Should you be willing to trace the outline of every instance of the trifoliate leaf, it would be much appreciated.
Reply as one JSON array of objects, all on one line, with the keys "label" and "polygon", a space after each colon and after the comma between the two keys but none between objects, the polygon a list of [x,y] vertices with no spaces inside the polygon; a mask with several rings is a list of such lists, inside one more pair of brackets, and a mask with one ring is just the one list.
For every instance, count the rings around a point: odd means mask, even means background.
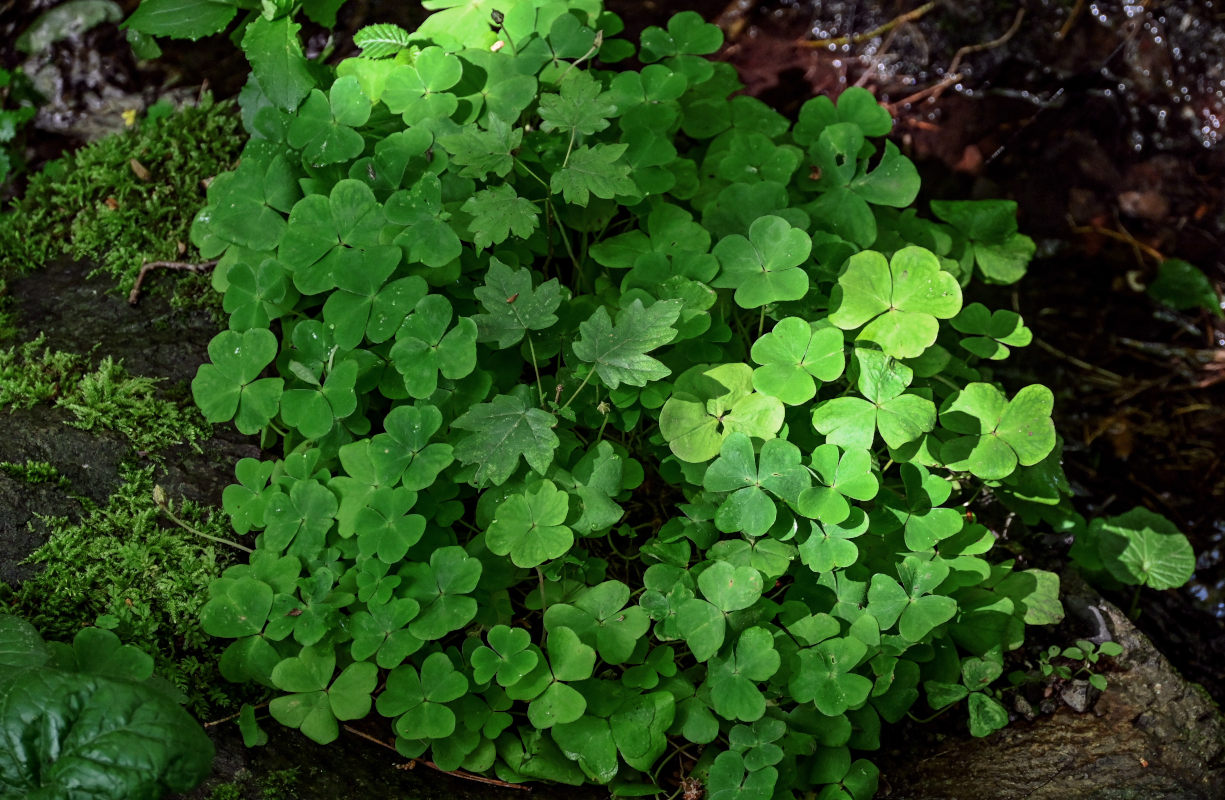
[{"label": "trifoliate leaf", "polygon": [[794,317],[788,317],[779,321],[771,331],[754,342],[751,353],[753,361],[763,366],[754,370],[753,385],[758,391],[776,397],[788,405],[801,405],[815,397],[817,386],[816,381],[827,382],[837,379],[844,370],[843,334],[836,328],[822,326]]},{"label": "trifoliate leaf", "polygon": [[679,377],[673,391],[661,410],[660,430],[673,453],[685,462],[696,463],[707,461],[719,454],[723,440],[735,430],[763,439],[773,438],[783,423],[785,410],[779,399],[752,391],[752,368],[745,364],[724,364],[712,366],[702,365],[691,368]]},{"label": "trifoliate leaf", "polygon": [[776,216],[762,216],[750,225],[748,238],[735,234],[721,239],[713,251],[723,269],[713,285],[722,288],[735,288],[734,301],[743,308],[757,308],[769,303],[803,299],[809,287],[808,275],[801,267],[811,253],[811,239],[804,231],[793,227],[787,220]]},{"label": "trifoliate leaf", "polygon": [[641,387],[652,381],[667,377],[672,372],[660,362],[645,354],[673,340],[677,331],[672,327],[681,312],[682,304],[679,300],[661,301],[645,308],[640,300],[634,300],[630,305],[620,310],[614,324],[605,308],[601,307],[586,321],[579,325],[580,337],[574,344],[574,353],[579,359],[594,365],[594,369],[608,388],[615,389],[623,383]]},{"label": "trifoliate leaf", "polygon": [[1009,354],[1009,346],[1026,346],[1032,341],[1032,332],[1023,325],[1020,315],[1005,309],[991,312],[980,303],[972,303],[963,308],[951,321],[953,329],[972,336],[961,340],[961,346],[975,355],[994,360],[1006,358]]},{"label": "trifoliate leaf", "polygon": [[522,493],[511,495],[501,502],[486,533],[486,543],[490,551],[498,555],[509,555],[515,565],[522,568],[534,567],[565,554],[574,543],[573,531],[563,524],[568,513],[568,495],[550,481],[544,480],[532,486]]},{"label": "trifoliate leaf", "polygon": [[1018,465],[1031,466],[1045,458],[1055,446],[1055,432],[1051,416],[1054,395],[1045,387],[1038,385],[1028,386],[1019,391],[1012,401],[1007,401],[1001,391],[989,384],[974,381],[947,400],[940,412],[941,425],[951,431],[965,435],[947,442],[940,453],[948,466],[954,469],[967,470],[986,480],[1002,479],[1013,473]]},{"label": "trifoliate leaf", "polygon": [[896,253],[890,261],[874,251],[864,251],[851,257],[831,296],[830,321],[844,331],[864,326],[856,339],[878,343],[887,355],[899,358],[916,357],[935,342],[939,327],[938,320],[952,318],[961,307],[961,290],[953,276],[941,270],[939,261],[932,252],[916,247],[906,247]]},{"label": "trifoliate leaf", "polygon": [[792,673],[789,688],[794,699],[800,702],[815,702],[817,709],[824,715],[834,717],[861,706],[867,699],[873,685],[871,680],[852,671],[867,653],[867,646],[856,637],[831,638],[814,646],[799,650],[799,665]]},{"label": "trifoliate leaf", "polygon": [[793,504],[810,484],[809,472],[802,466],[799,448],[784,439],[769,439],[762,445],[758,467],[750,437],[743,432],[733,432],[723,442],[719,458],[713,462],[704,477],[704,487],[712,492],[732,492],[721,504],[715,516],[716,527],[725,532],[742,532],[750,536],[760,536],[766,533],[774,523],[777,516],[777,507],[771,495]]}]

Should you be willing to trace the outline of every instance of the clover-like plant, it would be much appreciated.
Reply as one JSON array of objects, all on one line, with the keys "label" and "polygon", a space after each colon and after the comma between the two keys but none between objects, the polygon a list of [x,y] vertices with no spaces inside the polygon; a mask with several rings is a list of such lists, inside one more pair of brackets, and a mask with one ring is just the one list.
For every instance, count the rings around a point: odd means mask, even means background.
[{"label": "clover-like plant", "polygon": [[[1024,627],[1060,618],[1057,578],[992,557],[993,536],[963,508],[984,489],[1029,516],[1064,502],[1048,391],[1034,385],[1008,397],[980,365],[1028,342],[1019,317],[962,302],[973,264],[994,281],[1010,277],[1001,259],[1024,248],[1001,205],[939,206],[944,223],[906,211],[919,190],[915,166],[889,142],[890,116],[861,88],[805,103],[796,125],[740,89],[732,67],[704,58],[721,46],[721,32],[691,12],[642,33],[638,70],[616,66],[636,52],[598,1],[509,0],[498,5],[445,1],[417,32],[376,24],[354,36],[363,52],[331,70],[269,67],[268,42],[295,27],[279,4],[266,4],[243,38],[257,73],[243,97],[251,139],[236,170],[214,181],[193,230],[231,315],[192,387],[205,416],[280,443],[282,457],[241,461],[224,499],[237,531],[254,537],[253,557],[214,583],[202,617],[207,632],[234,640],[220,664],[225,675],[274,688],[273,717],[323,743],[337,737],[340,722],[377,712],[401,754],[508,780],[606,784],[617,794],[676,793],[678,769],[715,799],[786,797],[799,790],[862,800],[875,792],[877,769],[860,754],[878,747],[880,724],[900,720],[927,688],[931,703],[964,689],[975,734],[996,727],[984,681],[1023,640]],[[131,24],[157,27],[152,0]]]}]

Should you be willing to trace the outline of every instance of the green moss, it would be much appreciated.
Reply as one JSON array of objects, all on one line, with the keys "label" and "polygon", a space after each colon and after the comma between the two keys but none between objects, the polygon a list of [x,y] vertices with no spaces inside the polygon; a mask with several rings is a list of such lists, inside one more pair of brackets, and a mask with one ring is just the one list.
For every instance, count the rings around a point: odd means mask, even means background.
[{"label": "green moss", "polygon": [[55,465],[45,462],[28,461],[23,463],[11,462],[0,462],[0,473],[7,475],[12,478],[30,484],[42,484],[47,483],[54,484],[64,489],[70,489],[70,483],[66,477],[62,475]]},{"label": "green moss", "polygon": [[231,102],[216,103],[206,94],[198,104],[138,128],[97,141],[51,164],[31,179],[25,194],[0,221],[0,275],[19,275],[62,255],[98,262],[98,271],[114,278],[120,292],[128,293],[143,262],[198,259],[187,234],[192,219],[205,200],[205,182],[234,163],[243,140],[239,118]]},{"label": "green moss", "polygon": [[[82,627],[92,625],[113,629],[121,639],[149,652],[155,658],[157,673],[168,678],[190,698],[189,708],[204,719],[237,706],[246,690],[222,679],[217,665],[224,642],[209,638],[200,628],[198,613],[207,596],[205,589],[234,558],[234,554],[163,520],[153,499],[153,468],[125,468],[122,486],[104,506],[90,509],[77,521],[53,517],[41,518],[50,530],[50,539],[27,560],[44,568],[16,588],[0,585],[0,608],[29,620],[49,639],[69,639]],[[196,529],[214,535],[232,535],[225,515],[184,500],[176,505],[176,515]]]},{"label": "green moss", "polygon": [[251,800],[295,800],[299,795],[297,788],[300,776],[298,768],[271,771],[264,775],[257,777],[246,771],[242,771],[236,775],[234,781],[213,786],[207,800],[243,800],[247,797]]},{"label": "green moss", "polygon": [[189,443],[199,452],[199,442],[209,436],[209,425],[194,407],[184,407],[156,396],[157,379],[128,376],[121,364],[106,356],[94,372],[85,375],[73,388],[72,392],[56,401],[58,405],[71,411],[76,418],[74,426],[87,430],[102,427],[122,433],[140,450],[157,450],[172,442]]},{"label": "green moss", "polygon": [[120,363],[106,356],[92,372],[84,356],[54,351],[44,347],[44,338],[40,336],[33,341],[0,351],[0,407],[27,408],[41,402],[51,402],[70,411],[75,416],[74,426],[86,430],[105,428],[124,434],[138,450],[156,451],[176,442],[190,443],[199,451],[199,442],[208,438],[210,427],[194,407],[182,406],[159,396],[157,390],[159,380],[129,375]]},{"label": "green moss", "polygon": [[41,335],[35,339],[18,346],[0,350],[0,407],[29,408],[41,402],[49,402],[56,399],[64,385],[70,385],[84,373],[86,361],[83,357],[75,354],[53,351],[44,347],[45,338]]}]

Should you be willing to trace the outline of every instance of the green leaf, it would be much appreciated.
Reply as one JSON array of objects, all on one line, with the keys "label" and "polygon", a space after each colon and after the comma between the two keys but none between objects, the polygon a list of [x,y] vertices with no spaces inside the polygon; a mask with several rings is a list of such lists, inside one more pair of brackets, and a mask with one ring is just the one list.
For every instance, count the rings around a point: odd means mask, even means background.
[{"label": "green leaf", "polygon": [[792,672],[789,687],[792,695],[797,702],[814,702],[821,713],[835,718],[848,710],[861,707],[866,701],[873,685],[868,678],[851,672],[866,655],[868,647],[856,637],[830,638],[814,646],[799,650],[799,667]]},{"label": "green leaf", "polygon": [[273,588],[262,581],[251,578],[219,578],[211,583],[209,589],[210,598],[204,605],[200,613],[201,628],[210,635],[226,638],[238,638],[260,633],[263,629],[273,605]]},{"label": "green leaf", "polygon": [[905,392],[913,377],[913,370],[878,351],[857,348],[853,354],[859,374],[857,386],[866,399],[851,397],[838,397],[818,404],[812,414],[813,425],[829,442],[847,449],[870,450],[877,429],[888,446],[897,448],[912,442],[936,426],[936,408],[927,398]]},{"label": "green leaf", "polygon": [[364,26],[353,34],[353,43],[362,50],[361,54],[363,58],[376,59],[394,55],[409,46],[411,40],[409,33],[397,25],[388,22]]},{"label": "green leaf", "polygon": [[668,57],[682,55],[705,55],[716,52],[723,44],[723,32],[716,26],[706,22],[696,11],[684,11],[671,17],[667,24],[667,30],[653,26],[646,28],[641,35],[642,49],[639,57],[646,64]]},{"label": "green leaf", "polygon": [[878,343],[886,354],[899,358],[917,357],[935,342],[939,327],[937,320],[952,318],[961,307],[961,290],[955,278],[942,270],[935,255],[919,247],[907,247],[898,251],[888,263],[881,254],[869,250],[853,255],[833,290],[829,320],[844,331],[864,326],[856,339]]},{"label": "green leaf", "polygon": [[758,686],[759,682],[766,681],[778,671],[781,661],[779,653],[774,649],[772,635],[762,627],[753,627],[742,632],[734,648],[734,654],[724,658],[713,658],[709,664],[707,680],[715,712],[726,719],[750,722],[761,719],[766,712],[766,700]]},{"label": "green leaf", "polygon": [[510,495],[498,505],[494,518],[486,532],[486,543],[490,551],[498,555],[509,555],[516,566],[523,568],[535,567],[547,561],[560,557],[569,551],[574,541],[573,531],[563,524],[568,513],[568,495],[550,481],[543,480],[521,493]]},{"label": "green leaf", "polygon": [[1008,712],[998,701],[982,692],[974,692],[969,695],[968,705],[970,730],[972,735],[976,737],[983,737],[1008,725]]},{"label": "green leaf", "polygon": [[439,137],[439,142],[450,154],[453,162],[463,166],[460,175],[484,180],[491,173],[504,178],[514,166],[514,154],[522,144],[523,129],[513,129],[509,123],[496,114],[490,113],[484,120],[484,129],[466,125],[459,133]]},{"label": "green leaf", "polygon": [[733,565],[723,561],[715,561],[698,576],[698,587],[709,602],[722,612],[731,612],[749,608],[762,596],[763,584],[761,573],[752,567]]},{"label": "green leaf", "polygon": [[846,520],[851,512],[851,507],[846,498],[865,501],[875,498],[880,485],[873,471],[873,466],[870,451],[853,447],[843,452],[836,444],[826,443],[813,450],[812,463],[818,485],[804,490],[800,496],[796,507],[804,516],[819,520],[826,525],[835,525]]},{"label": "green leaf", "polygon": [[605,308],[601,307],[586,321],[579,325],[580,337],[573,345],[575,354],[579,359],[594,365],[594,369],[608,388],[615,389],[623,383],[641,387],[666,377],[672,372],[657,360],[644,354],[671,341],[677,335],[673,326],[681,311],[681,302],[676,300],[660,301],[646,308],[640,300],[634,300],[630,305],[620,310],[614,324]]},{"label": "green leaf", "polygon": [[531,638],[527,631],[498,624],[487,633],[488,646],[479,648],[472,653],[471,660],[474,671],[473,677],[476,683],[483,684],[496,677],[498,684],[504,687],[513,686],[536,667],[538,660],[536,652],[530,649]]},{"label": "green leaf", "polygon": [[[287,140],[291,146],[302,150],[306,160],[319,165],[336,164],[356,158],[365,148],[364,140],[349,123],[361,125],[370,114],[370,100],[365,97],[355,77],[338,78],[328,96],[318,89],[312,89],[291,123],[288,131]],[[364,105],[364,113],[356,113]]]},{"label": "green leaf", "polygon": [[562,193],[566,202],[584,206],[588,205],[591,195],[604,199],[613,199],[617,194],[633,196],[637,190],[633,180],[629,177],[630,167],[621,158],[627,148],[627,144],[597,144],[593,146],[584,145],[574,149],[565,165],[551,176],[550,187],[553,193]]},{"label": "green leaf", "polygon": [[710,491],[731,493],[721,504],[715,516],[716,527],[725,532],[739,531],[751,536],[764,535],[775,522],[777,515],[776,505],[766,492],[793,504],[810,484],[809,472],[802,466],[799,449],[783,439],[771,439],[762,444],[759,468],[750,437],[742,432],[733,432],[723,442],[719,456],[706,472],[703,485]]},{"label": "green leaf", "polygon": [[1143,585],[1160,590],[1182,587],[1193,576],[1195,568],[1195,554],[1187,538],[1167,518],[1141,507],[1137,507],[1119,516],[1094,519],[1090,530],[1096,538],[1102,563],[1112,576],[1126,584]]},{"label": "green leaf", "polygon": [[1009,354],[1009,346],[1026,346],[1032,341],[1032,332],[1023,325],[1020,315],[1004,309],[991,312],[982,304],[972,303],[962,309],[950,322],[957,331],[973,335],[961,341],[961,346],[977,356],[994,360],[1006,358]]},{"label": "green leaf", "polygon": [[[300,26],[287,16],[272,21],[260,15],[248,25],[242,40],[242,48],[251,65],[254,77],[266,97],[278,108],[292,113],[315,86],[299,37]],[[205,2],[194,5],[209,5]]]},{"label": "green leaf", "polygon": [[473,479],[478,485],[488,482],[498,485],[506,482],[518,465],[520,455],[538,473],[543,475],[553,460],[553,453],[560,441],[553,431],[557,421],[554,416],[538,408],[531,407],[519,396],[497,395],[492,402],[475,405],[452,423],[452,427],[471,432],[455,444],[454,454],[462,463],[477,466]]},{"label": "green leaf", "polygon": [[605,129],[609,126],[608,118],[615,113],[615,108],[598,82],[587,71],[573,70],[561,81],[559,94],[546,93],[541,95],[538,110],[542,121],[541,130],[547,132],[558,130],[581,136],[589,136]]},{"label": "green leaf", "polygon": [[757,771],[747,771],[742,756],[737,752],[725,751],[718,754],[710,768],[707,784],[707,797],[711,800],[770,800],[775,796],[774,791],[779,772],[773,767],[766,767]]},{"label": "green leaf", "polygon": [[175,38],[188,38],[193,40],[222,31],[238,12],[234,4],[217,0],[143,0],[134,13],[124,22],[122,27],[130,28],[152,36],[167,36]]},{"label": "green leaf", "polygon": [[1153,298],[1166,305],[1179,310],[1200,308],[1210,311],[1218,318],[1225,316],[1213,284],[1204,272],[1188,262],[1177,259],[1167,259],[1160,265],[1156,279],[1150,284],[1147,291]]},{"label": "green leaf", "polygon": [[942,426],[963,436],[946,442],[940,454],[950,468],[969,471],[986,480],[1002,479],[1013,473],[1018,465],[1030,466],[1038,463],[1050,453],[1055,445],[1055,432],[1052,420],[1053,394],[1045,387],[1038,385],[1027,386],[1018,392],[1011,401],[1007,401],[1002,393],[989,383],[973,382],[947,400],[939,413]]},{"label": "green leaf", "polygon": [[723,270],[713,285],[720,288],[735,288],[734,301],[743,308],[757,308],[770,303],[803,299],[809,287],[808,274],[801,268],[811,253],[811,238],[802,230],[794,227],[782,217],[768,215],[756,219],[750,227],[748,238],[735,234],[722,238],[713,250]]},{"label": "green leaf", "polygon": [[545,627],[549,630],[559,626],[568,627],[596,648],[604,661],[611,664],[623,663],[631,658],[641,638],[649,628],[650,621],[643,608],[636,606],[625,607],[631,596],[629,587],[619,581],[605,581],[581,591],[572,603],[560,603],[549,606],[544,617]]},{"label": "green leaf", "polygon": [[831,382],[841,376],[845,365],[842,333],[837,329],[816,323],[809,323],[797,317],[788,317],[779,321],[771,331],[755,341],[751,352],[753,361],[760,365],[753,373],[753,386],[757,391],[776,397],[787,405],[801,405],[808,402],[816,395],[818,382]]},{"label": "green leaf", "polygon": [[627,764],[640,771],[649,771],[667,749],[668,743],[666,735],[673,723],[675,716],[675,701],[671,692],[659,691],[639,695],[629,700],[608,719],[619,752]]},{"label": "green leaf", "polygon": [[454,327],[449,327],[453,316],[450,302],[443,295],[429,294],[420,300],[396,333],[396,341],[388,355],[393,366],[403,377],[405,386],[411,396],[418,399],[428,399],[437,389],[439,376],[454,380],[468,376],[476,366],[477,324],[467,317],[458,318]]},{"label": "green leaf", "polygon": [[701,463],[718,455],[724,439],[733,432],[739,431],[761,439],[773,438],[782,425],[785,416],[782,402],[773,396],[752,392],[752,368],[746,364],[697,365],[681,375],[676,382],[673,392],[662,408],[659,422],[660,430],[673,453],[684,462]]},{"label": "green leaf", "polygon": [[260,373],[275,358],[278,347],[275,336],[268,329],[253,329],[240,333],[224,330],[212,339],[208,349],[211,362],[200,366],[192,383],[193,398],[209,422],[222,422],[234,418],[235,426],[243,433],[255,433],[265,426],[276,413],[284,383],[281,378],[259,378]]},{"label": "green leaf", "polygon": [[498,349],[505,349],[519,342],[529,330],[547,330],[559,320],[555,313],[561,303],[562,295],[558,279],[550,279],[534,289],[531,271],[526,269],[512,269],[496,258],[492,258],[482,286],[475,289],[474,294],[488,312],[473,317],[478,329],[478,341],[496,341]]},{"label": "green leaf", "polygon": [[504,242],[512,235],[521,239],[529,238],[538,227],[540,211],[534,203],[518,195],[510,184],[504,184],[499,186],[481,190],[464,202],[462,210],[472,216],[468,229],[474,236],[473,242],[477,248],[485,248]]},{"label": "green leaf", "polygon": [[[867,531],[869,521],[867,516],[861,509],[853,508],[849,510],[849,516],[839,523],[828,522],[812,523],[810,534],[799,547],[799,553],[804,564],[816,573],[824,573],[836,569],[850,567],[858,561],[859,555],[858,547],[850,540],[858,537]],[[837,517],[838,513],[832,513],[831,517]]]},{"label": "green leaf", "polygon": [[428,46],[417,53],[413,63],[400,65],[389,75],[382,99],[392,113],[401,115],[405,124],[410,126],[434,119],[440,119],[448,116],[456,110],[459,102],[454,95],[446,91],[459,82],[463,72],[462,62],[454,55],[437,46]]},{"label": "green leaf", "polygon": [[349,416],[356,410],[357,400],[354,388],[357,379],[358,365],[355,361],[347,360],[335,365],[322,385],[304,389],[292,389],[284,391],[281,398],[281,415],[286,424],[298,430],[306,439],[317,439],[323,437],[333,428],[336,422]]},{"label": "green leaf", "polygon": [[444,267],[459,257],[463,246],[448,220],[450,216],[443,208],[441,182],[437,176],[427,172],[407,191],[396,192],[386,202],[387,220],[405,227],[392,241],[401,248],[409,262],[418,262],[434,268]]},{"label": "green leaf", "polygon": [[453,631],[462,629],[477,615],[477,601],[467,595],[476,589],[482,572],[482,561],[468,555],[460,546],[448,546],[433,550],[428,563],[411,562],[401,567],[401,574],[405,576],[409,595],[421,604],[421,612],[410,625],[409,630],[415,636],[430,641],[438,639]]}]

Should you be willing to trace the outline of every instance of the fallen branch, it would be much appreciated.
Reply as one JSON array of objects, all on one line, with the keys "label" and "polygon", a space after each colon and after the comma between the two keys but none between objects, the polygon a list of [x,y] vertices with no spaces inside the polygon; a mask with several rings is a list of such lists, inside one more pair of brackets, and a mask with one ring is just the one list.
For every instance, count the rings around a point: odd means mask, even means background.
[{"label": "fallen branch", "polygon": [[950,64],[948,71],[952,74],[956,72],[963,56],[996,48],[1008,42],[1018,31],[1025,14],[1025,8],[1017,10],[1013,23],[1005,33],[996,39],[983,43],[964,46],[956,52]]},{"label": "fallen branch", "polygon": [[129,304],[136,305],[139,299],[141,286],[146,276],[151,270],[160,268],[200,273],[204,273],[216,266],[218,262],[214,259],[206,262],[196,263],[165,261],[148,262],[142,265],[128,299]]},{"label": "fallen branch", "polygon": [[858,44],[888,32],[901,25],[920,18],[938,5],[937,0],[932,0],[923,5],[899,16],[868,32],[835,38],[799,42],[802,47],[818,48],[851,44]]}]

